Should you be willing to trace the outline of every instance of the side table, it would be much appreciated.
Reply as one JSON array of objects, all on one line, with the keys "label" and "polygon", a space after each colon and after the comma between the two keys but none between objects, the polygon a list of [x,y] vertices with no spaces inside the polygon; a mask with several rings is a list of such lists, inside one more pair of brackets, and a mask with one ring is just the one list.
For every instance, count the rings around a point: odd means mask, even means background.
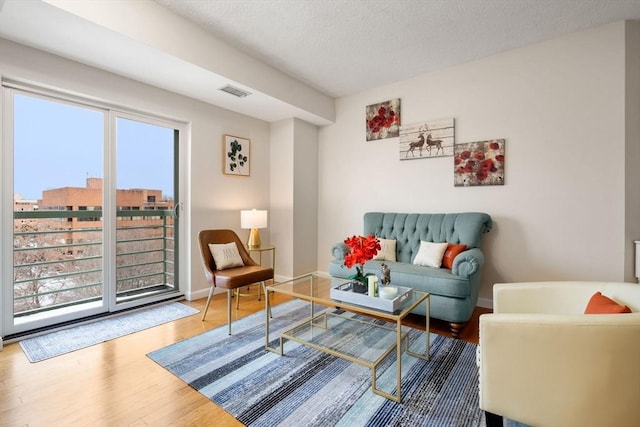
[{"label": "side table", "polygon": [[[267,251],[272,251],[272,268],[274,272],[274,277],[275,278],[275,246],[271,245],[249,246],[245,244],[244,246],[251,256],[251,252],[258,252],[259,256],[258,261],[261,266],[262,264],[262,254]],[[235,295],[237,297],[236,304],[236,309],[240,308],[239,307],[239,300],[241,296],[255,296],[255,293],[241,293],[239,289],[237,289]],[[262,288],[260,285],[258,294],[257,294],[259,302],[262,296]],[[275,280],[274,278],[271,284],[275,284]],[[249,290],[249,286],[247,286],[247,290]]]},{"label": "side table", "polygon": [[246,246],[247,250],[251,255],[251,252],[258,252],[259,256],[258,261],[261,266],[262,264],[262,255],[264,252],[271,251],[272,268],[274,272],[274,276],[273,283],[275,283],[275,257],[276,247],[272,245],[261,245],[259,246]]}]

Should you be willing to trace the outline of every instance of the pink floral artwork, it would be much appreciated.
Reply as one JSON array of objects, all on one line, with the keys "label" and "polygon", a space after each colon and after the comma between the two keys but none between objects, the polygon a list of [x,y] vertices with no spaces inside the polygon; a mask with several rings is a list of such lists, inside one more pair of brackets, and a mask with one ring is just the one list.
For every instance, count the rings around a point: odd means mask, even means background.
[{"label": "pink floral artwork", "polygon": [[399,137],[400,121],[400,99],[399,98],[376,104],[370,105],[366,107],[366,141],[396,137]]},{"label": "pink floral artwork", "polygon": [[461,186],[504,185],[505,139],[492,140],[458,144],[454,144],[454,186]]}]

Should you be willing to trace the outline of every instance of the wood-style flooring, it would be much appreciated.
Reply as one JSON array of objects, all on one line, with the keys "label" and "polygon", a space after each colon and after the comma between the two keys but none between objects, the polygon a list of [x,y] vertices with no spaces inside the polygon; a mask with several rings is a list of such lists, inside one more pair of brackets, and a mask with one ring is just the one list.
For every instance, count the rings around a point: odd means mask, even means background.
[{"label": "wood-style flooring", "polygon": [[[226,323],[226,294],[219,294],[214,296],[205,321],[198,314],[64,355],[33,364],[28,361],[18,343],[7,344],[0,353],[0,427],[71,426],[242,426],[239,422],[226,412],[147,357],[147,353]],[[232,309],[236,319],[264,309],[264,302],[254,297],[242,297],[239,309]],[[471,320],[461,334],[463,340],[478,343],[478,316],[491,310],[477,308]],[[448,335],[448,324],[431,319],[430,326],[432,332]],[[202,311],[207,299],[184,303]],[[276,293],[273,304],[284,302],[288,297]],[[417,316],[407,322],[424,326],[424,319]]]}]

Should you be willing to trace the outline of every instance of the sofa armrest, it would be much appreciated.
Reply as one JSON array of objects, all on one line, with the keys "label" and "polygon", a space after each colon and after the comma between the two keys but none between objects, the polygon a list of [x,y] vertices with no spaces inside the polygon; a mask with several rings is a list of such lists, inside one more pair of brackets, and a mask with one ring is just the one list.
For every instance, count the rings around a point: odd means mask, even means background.
[{"label": "sofa armrest", "polygon": [[472,248],[459,253],[454,259],[452,267],[452,274],[467,277],[480,270],[485,260],[484,256],[480,249],[476,248]]},{"label": "sofa armrest", "polygon": [[591,426],[614,425],[628,425],[640,419],[640,362],[640,313],[603,315],[588,315],[520,314],[488,314],[480,316],[479,372],[481,409],[531,425]]},{"label": "sofa armrest", "polygon": [[334,244],[332,248],[332,253],[334,257],[334,259],[339,260],[344,260],[345,256],[349,253],[349,249],[347,245],[343,242],[339,242],[339,243]]}]

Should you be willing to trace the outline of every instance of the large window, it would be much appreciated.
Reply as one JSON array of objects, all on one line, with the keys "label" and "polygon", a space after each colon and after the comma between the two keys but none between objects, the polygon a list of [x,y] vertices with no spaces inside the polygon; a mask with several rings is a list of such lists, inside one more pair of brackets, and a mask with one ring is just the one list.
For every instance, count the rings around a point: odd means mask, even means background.
[{"label": "large window", "polygon": [[155,301],[180,292],[178,270],[179,240],[178,204],[181,124],[149,116],[134,114],[74,97],[23,87],[18,84],[3,84],[4,111],[3,126],[2,177],[4,193],[3,207],[13,203],[12,217],[2,219],[2,287],[3,333],[7,335]]}]

